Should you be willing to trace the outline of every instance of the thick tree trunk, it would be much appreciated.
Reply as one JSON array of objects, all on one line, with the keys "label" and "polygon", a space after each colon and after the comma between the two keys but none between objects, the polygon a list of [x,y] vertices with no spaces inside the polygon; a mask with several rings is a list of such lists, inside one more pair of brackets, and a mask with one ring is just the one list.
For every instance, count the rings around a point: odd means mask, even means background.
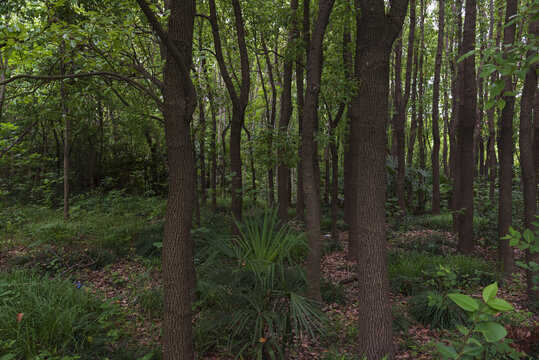
[{"label": "thick tree trunk", "polygon": [[[502,110],[500,121],[500,125],[499,158],[500,162],[499,171],[499,193],[498,216],[498,238],[500,239],[498,245],[499,255],[499,259],[503,266],[504,272],[509,273],[513,272],[514,268],[514,253],[513,248],[509,246],[509,241],[501,239],[508,233],[508,229],[512,222],[512,176],[513,154],[513,121],[515,96],[504,95],[505,106]],[[506,25],[510,22],[517,11],[517,0],[508,0],[506,9],[505,22],[506,26],[504,30],[504,46],[511,47],[514,43],[516,28],[516,24],[514,20],[512,25]],[[508,75],[503,77],[505,84],[504,93],[513,91],[512,76]]]},{"label": "thick tree trunk", "polygon": [[316,300],[321,300],[320,280],[321,233],[320,235],[321,214],[319,174],[319,169],[317,156],[318,146],[315,140],[315,134],[318,119],[317,111],[323,60],[323,49],[322,45],[325,32],[335,0],[320,0],[318,15],[315,25],[307,57],[307,82],[303,122],[302,143],[302,154],[303,188],[305,200],[306,217],[309,248],[306,261],[308,296]]},{"label": "thick tree trunk", "polygon": [[[462,72],[459,76],[460,87],[459,100],[459,115],[457,139],[458,143],[458,160],[460,169],[459,173],[460,181],[460,190],[458,196],[458,205],[457,209],[463,209],[464,213],[459,216],[458,222],[459,226],[458,251],[464,254],[471,254],[474,246],[473,239],[473,204],[474,206],[473,176],[475,167],[473,161],[473,138],[477,100],[475,61],[475,56],[469,56],[461,62],[462,66],[461,68]],[[463,32],[463,39],[459,51],[459,55],[461,56],[474,49],[475,30],[476,20],[476,0],[466,0],[465,10],[466,14]]]},{"label": "thick tree trunk", "polygon": [[192,42],[196,4],[195,0],[185,0],[170,2],[168,28],[166,34],[144,0],[136,0],[162,41],[166,59],[163,76],[164,84],[162,92],[164,101],[163,113],[165,124],[165,134],[169,164],[169,192],[164,230],[163,249],[163,282],[164,304],[163,343],[163,360],[180,360],[193,358],[191,295],[195,287],[195,279],[192,244],[190,234],[194,205],[196,197],[196,177],[190,132],[190,126],[197,101],[196,92],[189,75],[192,53]]},{"label": "thick tree trunk", "polygon": [[408,1],[391,1],[391,8],[386,16],[384,1],[356,0],[356,8],[360,9],[362,15],[358,23],[355,73],[356,79],[360,81],[359,93],[353,99],[350,117],[350,160],[358,170],[351,172],[353,187],[360,190],[352,194],[356,209],[354,214],[350,214],[350,239],[359,243],[359,250],[357,254],[359,293],[359,353],[369,359],[379,360],[388,354],[391,359],[394,354],[392,338],[391,314],[390,310],[385,221],[386,133],[386,123],[389,89],[389,60],[393,43],[401,29],[406,12]]},{"label": "thick tree trunk", "polygon": [[[292,113],[292,83],[293,61],[285,58],[283,72],[283,90],[281,96],[281,106],[278,126],[279,136],[283,138],[287,136],[286,134]],[[284,158],[286,153],[286,149],[280,147],[284,143],[280,140],[280,145],[278,149],[278,168],[277,172],[278,204],[278,217],[284,224],[288,219],[288,203],[290,190],[288,187],[288,181],[290,176],[290,172]],[[298,0],[291,0],[290,5],[290,9],[293,15],[290,25],[289,33],[290,39],[288,43],[290,47],[295,46],[295,42],[299,35],[297,28],[296,13],[298,6]]]},{"label": "thick tree trunk", "polygon": [[432,123],[433,146],[431,160],[433,173],[432,204],[432,214],[435,215],[440,213],[440,188],[439,157],[440,145],[439,122],[439,98],[440,76],[442,61],[444,33],[445,0],[439,0],[438,3],[439,12],[438,23],[438,41],[435,62],[435,67],[433,87]]}]

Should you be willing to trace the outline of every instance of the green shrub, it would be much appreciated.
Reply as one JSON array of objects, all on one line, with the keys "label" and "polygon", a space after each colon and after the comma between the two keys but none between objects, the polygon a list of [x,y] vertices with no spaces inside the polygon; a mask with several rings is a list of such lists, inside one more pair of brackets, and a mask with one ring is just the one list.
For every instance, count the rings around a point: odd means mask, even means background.
[{"label": "green shrub", "polygon": [[[411,227],[433,229],[431,230],[452,231],[453,226],[452,223],[452,213],[443,213],[438,215],[425,215],[409,217],[407,220],[408,225]],[[473,225],[474,233],[478,233],[481,228],[482,218],[478,216],[474,216]]]},{"label": "green shrub", "polygon": [[[453,288],[468,289],[501,279],[501,273],[496,264],[477,258],[460,255],[452,255],[444,256],[413,252],[390,251],[388,254],[390,283],[394,291],[407,295],[413,295],[425,290],[429,290],[445,291]],[[439,274],[441,270],[441,266],[445,268],[454,275],[454,279],[450,279],[453,275],[442,276]]]},{"label": "green shrub", "polygon": [[137,255],[145,257],[159,257],[161,254],[161,248],[157,247],[154,243],[162,242],[164,233],[164,224],[162,223],[160,224],[152,225],[145,228],[140,232],[136,235],[136,239],[135,246]]},{"label": "green shrub", "polygon": [[413,297],[409,302],[409,313],[414,319],[423,324],[435,329],[451,329],[464,322],[466,318],[466,314],[445,295],[438,292],[430,291]]},{"label": "green shrub", "polygon": [[[109,303],[104,303],[82,290],[77,289],[73,284],[67,281],[42,277],[35,272],[21,270],[10,273],[0,274],[0,344],[13,342],[9,350],[16,358],[25,359],[30,359],[40,354],[47,354],[57,356],[79,355],[84,359],[94,358],[107,352],[105,345],[117,339],[112,335],[119,312],[118,308]],[[18,322],[18,314],[23,314]]]},{"label": "green shrub", "polygon": [[139,293],[137,297],[137,302],[142,311],[147,314],[153,318],[161,318],[163,315],[163,293],[161,289],[147,289]]},{"label": "green shrub", "polygon": [[[253,359],[260,359],[284,353],[291,344],[295,336],[313,336],[324,328],[324,315],[315,303],[301,295],[305,288],[305,281],[301,267],[293,255],[298,247],[304,247],[304,237],[293,234],[286,227],[282,227],[274,211],[270,210],[264,213],[244,218],[243,222],[237,224],[242,235],[237,238],[207,236],[211,233],[197,234],[198,247],[195,257],[197,268],[200,316],[195,333],[197,348],[222,347],[238,356]],[[198,327],[207,327],[209,323],[214,329],[207,334]]]},{"label": "green shrub", "polygon": [[338,284],[334,284],[330,281],[324,279],[321,283],[321,289],[322,297],[325,303],[329,304],[336,303],[342,305],[347,305],[348,299],[346,292],[346,288],[342,285]]}]

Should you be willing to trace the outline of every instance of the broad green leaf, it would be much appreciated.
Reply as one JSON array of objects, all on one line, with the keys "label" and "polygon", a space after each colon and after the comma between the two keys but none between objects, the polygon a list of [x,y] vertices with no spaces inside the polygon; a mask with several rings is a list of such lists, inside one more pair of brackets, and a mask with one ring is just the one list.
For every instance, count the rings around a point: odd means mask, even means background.
[{"label": "broad green leaf", "polygon": [[523,232],[522,236],[526,242],[531,243],[532,243],[534,239],[534,235],[533,232],[529,229],[527,229]]},{"label": "broad green leaf", "polygon": [[459,356],[457,352],[453,346],[448,346],[440,343],[436,343],[436,346],[438,350],[444,358],[445,359],[458,359],[458,355]]},{"label": "broad green leaf", "polygon": [[469,333],[469,329],[466,327],[462,325],[458,325],[456,326],[458,330],[458,331],[462,333],[463,335],[467,335]]},{"label": "broad green leaf", "polygon": [[503,110],[506,104],[506,102],[502,99],[501,99],[497,101],[496,106],[501,110]]},{"label": "broad green leaf", "polygon": [[492,308],[499,311],[508,311],[514,308],[513,307],[512,305],[511,305],[506,301],[502,299],[496,298],[494,298],[488,301],[487,300],[487,305]]},{"label": "broad green leaf", "polygon": [[458,58],[457,62],[460,62],[465,59],[475,54],[477,50],[474,49],[467,52],[467,53]]},{"label": "broad green leaf", "polygon": [[494,82],[491,87],[490,96],[493,98],[501,94],[502,90],[505,88],[505,80],[504,80],[501,79]]},{"label": "broad green leaf", "polygon": [[485,338],[486,342],[496,342],[504,338],[507,334],[506,329],[501,325],[495,322],[491,321],[482,322],[477,324],[474,330],[481,332]]},{"label": "broad green leaf", "polygon": [[475,311],[479,310],[479,307],[477,303],[474,299],[467,295],[461,294],[448,294],[448,297],[460,307],[465,310],[468,311]]},{"label": "broad green leaf", "polygon": [[498,287],[497,282],[494,283],[489,285],[484,289],[482,294],[484,299],[485,303],[487,303],[492,299],[493,299],[498,291]]},{"label": "broad green leaf", "polygon": [[473,356],[477,356],[482,354],[483,350],[483,346],[473,343],[471,344],[466,344],[462,352],[462,355]]}]

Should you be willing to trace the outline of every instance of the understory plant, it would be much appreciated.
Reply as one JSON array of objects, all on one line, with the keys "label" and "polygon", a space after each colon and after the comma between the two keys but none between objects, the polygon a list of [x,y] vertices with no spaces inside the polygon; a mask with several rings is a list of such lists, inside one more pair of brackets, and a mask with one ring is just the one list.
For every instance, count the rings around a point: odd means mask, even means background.
[{"label": "understory plant", "polygon": [[513,341],[506,338],[507,331],[502,325],[495,321],[495,316],[501,312],[505,312],[514,309],[511,305],[504,300],[495,297],[498,291],[498,287],[497,283],[493,283],[484,288],[482,295],[482,300],[476,299],[464,294],[457,293],[447,294],[451,300],[468,314],[468,322],[464,325],[456,325],[459,332],[459,340],[454,340],[451,345],[446,345],[438,342],[436,345],[443,359],[502,359],[520,359],[523,355],[508,345]]},{"label": "understory plant", "polygon": [[[304,274],[293,255],[299,253],[298,248],[305,247],[304,235],[293,235],[287,227],[281,225],[274,211],[269,210],[261,214],[245,217],[242,223],[236,223],[241,235],[235,238],[206,236],[198,238],[197,260],[200,264],[197,270],[199,278],[198,282],[200,319],[195,330],[198,351],[201,352],[211,347],[231,353],[238,357],[254,359],[271,358],[284,358],[295,337],[304,336],[314,337],[325,328],[325,319],[318,305],[304,296],[305,284]],[[209,333],[199,329],[211,324],[212,329]]]}]

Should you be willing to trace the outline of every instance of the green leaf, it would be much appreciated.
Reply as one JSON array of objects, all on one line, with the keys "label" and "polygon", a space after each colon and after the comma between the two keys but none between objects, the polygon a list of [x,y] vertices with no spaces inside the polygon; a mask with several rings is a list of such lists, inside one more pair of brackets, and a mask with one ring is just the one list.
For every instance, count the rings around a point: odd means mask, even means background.
[{"label": "green leaf", "polygon": [[475,54],[476,52],[476,50],[474,49],[467,52],[467,53],[458,58],[457,62],[460,62],[465,59]]},{"label": "green leaf", "polygon": [[2,356],[0,359],[1,360],[9,360],[14,358],[16,356],[13,354],[9,354]]},{"label": "green leaf", "polygon": [[464,348],[462,352],[462,355],[473,356],[478,356],[482,354],[483,350],[483,346],[473,343],[471,344],[467,344]]},{"label": "green leaf", "polygon": [[467,335],[469,333],[469,329],[466,327],[462,325],[458,325],[456,326],[458,330],[458,331],[462,333],[463,335]]},{"label": "green leaf", "polygon": [[503,110],[506,104],[506,102],[502,99],[501,99],[497,101],[496,106],[501,110]]},{"label": "green leaf", "polygon": [[460,307],[466,311],[475,311],[479,310],[479,307],[477,303],[474,299],[467,295],[461,294],[448,294],[448,297]]},{"label": "green leaf", "polygon": [[523,232],[522,236],[526,242],[531,243],[532,243],[534,239],[534,235],[533,232],[529,229],[527,229]]},{"label": "green leaf", "polygon": [[490,96],[493,98],[501,94],[502,90],[504,89],[506,84],[505,81],[506,80],[501,79],[496,81],[492,84],[491,89]]},{"label": "green leaf", "polygon": [[457,352],[453,346],[448,346],[440,343],[436,343],[436,346],[438,350],[444,358],[445,359],[458,359],[458,355],[459,356]]},{"label": "green leaf", "polygon": [[481,332],[485,338],[486,342],[496,342],[504,338],[507,334],[506,329],[501,325],[495,322],[491,321],[487,321],[485,322],[481,322],[476,325],[475,330]]},{"label": "green leaf", "polygon": [[499,311],[508,311],[513,309],[513,306],[511,305],[506,301],[502,299],[496,298],[487,301],[487,305],[492,308]]},{"label": "green leaf", "polygon": [[485,302],[486,303],[487,303],[492,299],[493,299],[498,291],[498,286],[496,281],[495,283],[488,285],[483,291],[483,298]]}]

